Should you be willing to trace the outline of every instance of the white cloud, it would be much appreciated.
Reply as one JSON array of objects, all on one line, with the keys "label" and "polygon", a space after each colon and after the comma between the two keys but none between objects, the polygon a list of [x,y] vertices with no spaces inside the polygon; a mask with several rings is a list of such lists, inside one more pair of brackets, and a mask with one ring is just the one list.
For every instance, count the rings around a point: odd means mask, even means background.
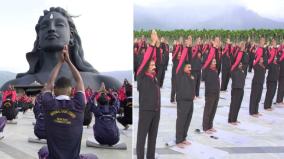
[{"label": "white cloud", "polygon": [[284,1],[282,0],[240,0],[241,4],[243,4],[246,8],[251,10],[255,12],[264,17],[276,20],[279,20],[284,19],[284,11],[283,13],[284,7]]},{"label": "white cloud", "polygon": [[[0,27],[0,41],[1,47],[0,70],[5,70],[15,72],[24,72],[28,70],[28,65],[24,54],[32,50],[34,41],[36,36],[34,28],[38,19],[43,13],[43,9],[48,9],[52,6],[56,7],[60,6],[67,9],[72,15],[81,15],[80,17],[74,19],[77,29],[81,38],[86,60],[92,64],[99,72],[118,70],[128,70],[132,69],[132,46],[133,14],[133,4],[131,0],[122,0],[118,1],[114,0],[99,1],[83,0],[85,1],[73,0],[48,0],[38,3],[38,0],[28,0],[18,6],[14,6],[10,3],[16,3],[12,1],[5,1],[5,5],[1,5],[0,9],[1,11],[0,19],[2,19]],[[13,6],[14,8],[7,9],[6,6]]]}]

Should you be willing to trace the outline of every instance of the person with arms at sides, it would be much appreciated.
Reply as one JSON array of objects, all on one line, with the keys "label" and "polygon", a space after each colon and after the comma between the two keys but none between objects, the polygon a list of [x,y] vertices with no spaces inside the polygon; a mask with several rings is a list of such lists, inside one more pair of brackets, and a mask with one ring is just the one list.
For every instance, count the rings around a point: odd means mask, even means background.
[{"label": "person with arms at sides", "polygon": [[156,65],[154,56],[159,46],[158,35],[154,29],[151,34],[151,39],[152,41],[150,46],[148,47],[146,52],[145,52],[143,60],[137,72],[137,87],[139,94],[139,116],[138,120],[137,141],[136,147],[137,155],[137,159],[144,159],[144,151],[146,139],[148,135],[147,153],[146,158],[149,159],[155,159],[156,140],[157,136],[160,117],[161,98],[160,95],[160,87],[157,78],[155,68],[156,70]]},{"label": "person with arms at sides", "polygon": [[183,50],[178,66],[176,70],[176,79],[177,83],[176,87],[177,101],[177,110],[176,131],[176,141],[177,147],[182,148],[183,148],[187,145],[188,145],[192,144],[190,142],[186,140],[187,134],[191,120],[192,116],[194,103],[193,102],[195,95],[195,81],[194,77],[191,73],[191,66],[186,60],[187,52]]},{"label": "person with arms at sides", "polygon": [[253,64],[254,74],[252,81],[251,92],[250,97],[249,114],[254,117],[257,117],[262,115],[258,112],[259,105],[259,101],[260,102],[263,89],[263,86],[265,77],[265,73],[266,69],[265,67],[267,63],[267,59],[265,51],[266,51],[264,47],[265,39],[262,37],[260,40],[259,46],[256,51],[255,55],[256,59],[255,59]]},{"label": "person with arms at sides", "polygon": [[[47,140],[47,147],[45,146],[40,149],[38,153],[40,159],[78,159],[82,158],[97,159],[96,155],[88,154],[80,155],[81,142],[83,129],[84,109],[85,104],[84,85],[82,78],[79,72],[76,68],[72,63],[69,57],[69,53],[68,46],[64,45],[63,51],[58,53],[60,57],[56,65],[52,71],[49,79],[46,86],[42,99],[42,106],[44,110]],[[60,77],[56,80],[59,72],[62,67],[69,67],[70,70],[76,82],[76,89],[77,91],[72,99],[70,97],[72,86],[70,79],[64,77]],[[52,94],[51,90],[54,90],[55,98]],[[67,66],[63,63],[66,62]]]},{"label": "person with arms at sides", "polygon": [[241,60],[242,60],[245,48],[245,44],[243,41],[240,45],[241,49],[237,54],[237,56],[234,64],[232,65],[231,70],[232,85],[231,86],[231,100],[229,113],[228,122],[229,124],[236,125],[241,122],[237,121],[238,115],[241,105],[243,99],[245,82],[245,74],[243,66]]}]

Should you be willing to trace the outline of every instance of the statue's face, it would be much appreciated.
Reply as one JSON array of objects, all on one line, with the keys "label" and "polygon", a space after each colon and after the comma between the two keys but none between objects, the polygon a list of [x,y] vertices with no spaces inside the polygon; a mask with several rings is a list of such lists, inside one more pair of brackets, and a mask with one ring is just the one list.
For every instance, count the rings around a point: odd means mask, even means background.
[{"label": "statue's face", "polygon": [[42,49],[49,52],[52,51],[59,51],[63,49],[64,45],[69,44],[70,38],[70,27],[67,20],[62,14],[56,12],[52,12],[48,14],[47,14],[42,20],[39,25],[39,30],[38,34],[39,38],[39,44]]}]

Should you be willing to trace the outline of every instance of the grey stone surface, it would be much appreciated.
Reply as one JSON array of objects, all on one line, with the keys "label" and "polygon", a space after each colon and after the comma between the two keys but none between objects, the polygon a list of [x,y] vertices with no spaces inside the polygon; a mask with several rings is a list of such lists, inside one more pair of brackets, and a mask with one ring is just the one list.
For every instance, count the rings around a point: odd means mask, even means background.
[{"label": "grey stone surface", "polygon": [[[34,116],[32,111],[29,111],[25,114],[19,113],[17,121],[18,121],[18,124],[9,124],[5,126],[4,133],[5,137],[0,141],[0,159],[34,159],[38,158],[37,154],[38,150],[45,144],[29,143],[28,140],[29,137],[35,137],[34,135],[32,122],[35,122]],[[94,117],[90,129],[84,126],[83,131],[83,135],[81,143],[81,153],[93,153],[97,155],[101,159],[115,158],[118,159],[126,159],[131,158],[132,152],[132,126],[127,130],[122,130],[123,128],[119,123],[118,125],[120,132],[120,142],[125,142],[127,145],[127,150],[117,150],[99,149],[91,147],[86,147],[86,140],[93,138],[93,131],[92,126],[94,122]]]}]

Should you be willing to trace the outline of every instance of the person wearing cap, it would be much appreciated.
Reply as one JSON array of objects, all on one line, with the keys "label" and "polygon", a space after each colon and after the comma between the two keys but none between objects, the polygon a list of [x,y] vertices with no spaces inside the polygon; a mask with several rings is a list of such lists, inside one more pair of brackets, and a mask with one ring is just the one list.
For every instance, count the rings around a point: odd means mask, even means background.
[{"label": "person wearing cap", "polygon": [[240,50],[237,54],[237,56],[235,62],[233,63],[230,71],[231,71],[232,84],[231,87],[231,100],[229,112],[228,123],[233,125],[237,125],[239,123],[237,120],[238,115],[243,98],[244,92],[245,80],[246,76],[244,71],[244,67],[242,63],[242,59],[244,55],[245,43],[243,42],[241,42]]},{"label": "person wearing cap", "polygon": [[191,66],[186,59],[188,46],[183,51],[176,70],[176,79],[177,83],[176,87],[177,105],[177,110],[176,131],[176,141],[177,147],[182,148],[183,148],[187,145],[188,145],[192,144],[186,139],[188,131],[192,116],[194,103],[193,102],[195,95],[195,79],[193,75],[191,73]]},{"label": "person wearing cap", "polygon": [[151,34],[151,38],[152,42],[151,43],[145,52],[143,60],[137,71],[137,87],[139,94],[139,114],[138,123],[136,151],[138,159],[144,159],[144,153],[146,138],[148,135],[147,153],[146,157],[149,159],[154,159],[155,157],[156,140],[157,136],[160,117],[161,98],[160,95],[160,86],[156,74],[161,72],[156,72],[156,53],[160,50],[159,47],[158,35],[154,29]]}]

